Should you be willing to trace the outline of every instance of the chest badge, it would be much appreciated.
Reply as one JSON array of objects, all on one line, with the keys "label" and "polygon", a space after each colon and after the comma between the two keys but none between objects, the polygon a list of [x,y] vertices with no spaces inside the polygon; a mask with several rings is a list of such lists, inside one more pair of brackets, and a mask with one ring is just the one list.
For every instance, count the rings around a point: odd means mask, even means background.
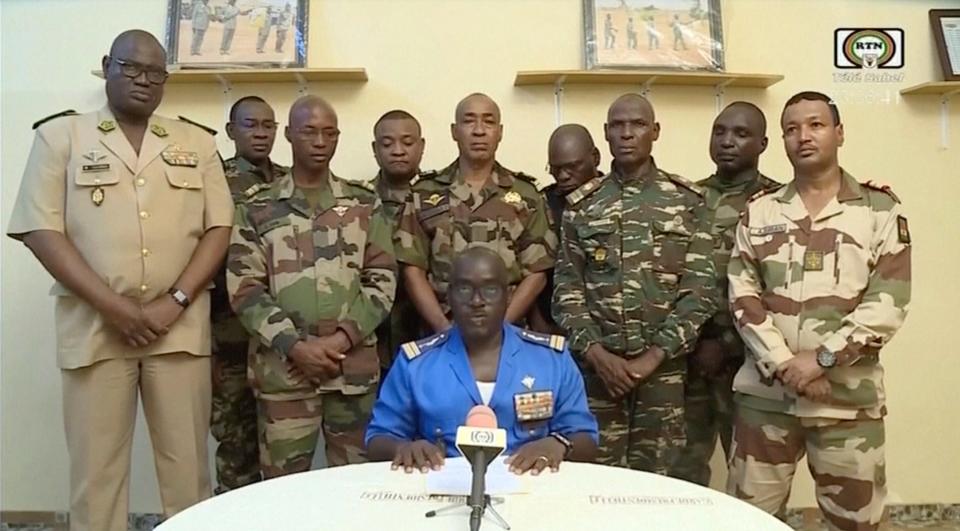
[{"label": "chest badge", "polygon": [[333,207],[334,212],[340,217],[342,217],[349,209],[349,207],[341,205],[340,205]]},{"label": "chest badge", "polygon": [[532,390],[535,382],[535,378],[529,375],[526,375],[521,381],[525,388],[529,390]]},{"label": "chest badge", "polygon": [[443,198],[439,195],[441,194],[434,193],[429,197],[425,199],[424,198],[424,202],[432,206],[437,206]]},{"label": "chest badge", "polygon": [[820,251],[806,251],[804,254],[804,271],[822,271],[824,266],[824,253]]},{"label": "chest badge", "polygon": [[108,155],[103,154],[98,150],[91,150],[84,154],[83,155],[84,158],[94,163],[96,163],[106,158]]},{"label": "chest badge", "polygon": [[98,207],[102,204],[105,198],[105,194],[103,188],[97,185],[91,192],[91,200],[94,205]]},{"label": "chest badge", "polygon": [[607,250],[603,247],[598,247],[593,254],[593,258],[595,262],[602,262],[606,261],[607,255]]},{"label": "chest badge", "polygon": [[504,202],[516,206],[522,202],[522,198],[519,193],[514,191],[510,191],[504,195]]}]

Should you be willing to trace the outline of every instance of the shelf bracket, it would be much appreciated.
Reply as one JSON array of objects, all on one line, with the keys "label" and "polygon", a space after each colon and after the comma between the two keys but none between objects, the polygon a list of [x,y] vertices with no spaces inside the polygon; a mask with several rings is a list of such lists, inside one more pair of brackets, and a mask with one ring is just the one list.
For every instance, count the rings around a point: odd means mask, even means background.
[{"label": "shelf bracket", "polygon": [[558,127],[562,124],[563,120],[562,107],[562,103],[564,87],[563,86],[566,79],[566,75],[561,75],[557,80],[554,86],[555,123],[555,126]]},{"label": "shelf bracket", "polygon": [[216,78],[220,85],[223,96],[223,101],[224,123],[230,122],[229,111],[233,103],[232,98],[232,85],[228,79],[221,75],[217,75]]},{"label": "shelf bracket", "polygon": [[960,94],[960,89],[947,92],[941,95],[940,110],[941,140],[941,149],[948,149],[950,141],[949,134],[950,134],[949,113],[949,102],[952,96]]},{"label": "shelf bracket", "polygon": [[299,97],[307,95],[308,91],[308,83],[301,73],[294,73],[294,76],[297,83],[297,92]]},{"label": "shelf bracket", "polygon": [[715,86],[715,107],[717,116],[722,111],[724,104],[724,100],[725,88],[731,84],[735,80],[731,78],[723,81]]},{"label": "shelf bracket", "polygon": [[649,95],[652,90],[652,86],[659,76],[652,76],[645,81],[641,87],[640,91],[640,95],[645,97],[649,97]]}]

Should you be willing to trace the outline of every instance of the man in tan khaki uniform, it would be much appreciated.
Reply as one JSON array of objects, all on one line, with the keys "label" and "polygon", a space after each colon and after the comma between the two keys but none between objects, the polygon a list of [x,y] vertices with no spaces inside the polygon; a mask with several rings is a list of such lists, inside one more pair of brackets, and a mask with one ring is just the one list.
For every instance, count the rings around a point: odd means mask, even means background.
[{"label": "man in tan khaki uniform", "polygon": [[210,305],[207,287],[227,248],[233,207],[212,136],[196,126],[152,115],[161,100],[166,76],[164,50],[152,35],[136,30],[120,34],[102,63],[106,79],[107,107],[87,114],[62,113],[39,124],[7,233],[24,242],[57,281],[54,287],[59,367],[62,371],[65,427],[71,462],[71,530],[126,531],[130,453],[139,393],[142,397],[154,450],[164,516],[169,516],[210,495],[207,444],[210,413]]}]

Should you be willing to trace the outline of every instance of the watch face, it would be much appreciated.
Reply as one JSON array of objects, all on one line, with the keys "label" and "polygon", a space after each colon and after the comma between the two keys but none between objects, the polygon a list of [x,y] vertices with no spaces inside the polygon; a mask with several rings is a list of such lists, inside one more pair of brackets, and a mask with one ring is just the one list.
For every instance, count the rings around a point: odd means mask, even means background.
[{"label": "watch face", "polygon": [[824,349],[817,352],[817,359],[818,363],[821,367],[828,368],[832,368],[836,363],[836,354],[831,351]]}]

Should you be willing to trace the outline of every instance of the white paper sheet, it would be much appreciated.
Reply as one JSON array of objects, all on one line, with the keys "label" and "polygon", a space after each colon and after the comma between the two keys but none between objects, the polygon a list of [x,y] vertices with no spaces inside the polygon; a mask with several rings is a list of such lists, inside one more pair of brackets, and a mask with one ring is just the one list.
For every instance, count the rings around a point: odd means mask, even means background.
[{"label": "white paper sheet", "polygon": [[[443,467],[438,471],[430,471],[426,476],[426,488],[428,494],[459,495],[469,495],[471,488],[472,473],[471,466],[464,457],[446,459]],[[507,466],[504,462],[507,456],[501,455],[488,465],[485,477],[486,493],[490,495],[500,495],[524,493],[521,477],[509,471]]]}]

